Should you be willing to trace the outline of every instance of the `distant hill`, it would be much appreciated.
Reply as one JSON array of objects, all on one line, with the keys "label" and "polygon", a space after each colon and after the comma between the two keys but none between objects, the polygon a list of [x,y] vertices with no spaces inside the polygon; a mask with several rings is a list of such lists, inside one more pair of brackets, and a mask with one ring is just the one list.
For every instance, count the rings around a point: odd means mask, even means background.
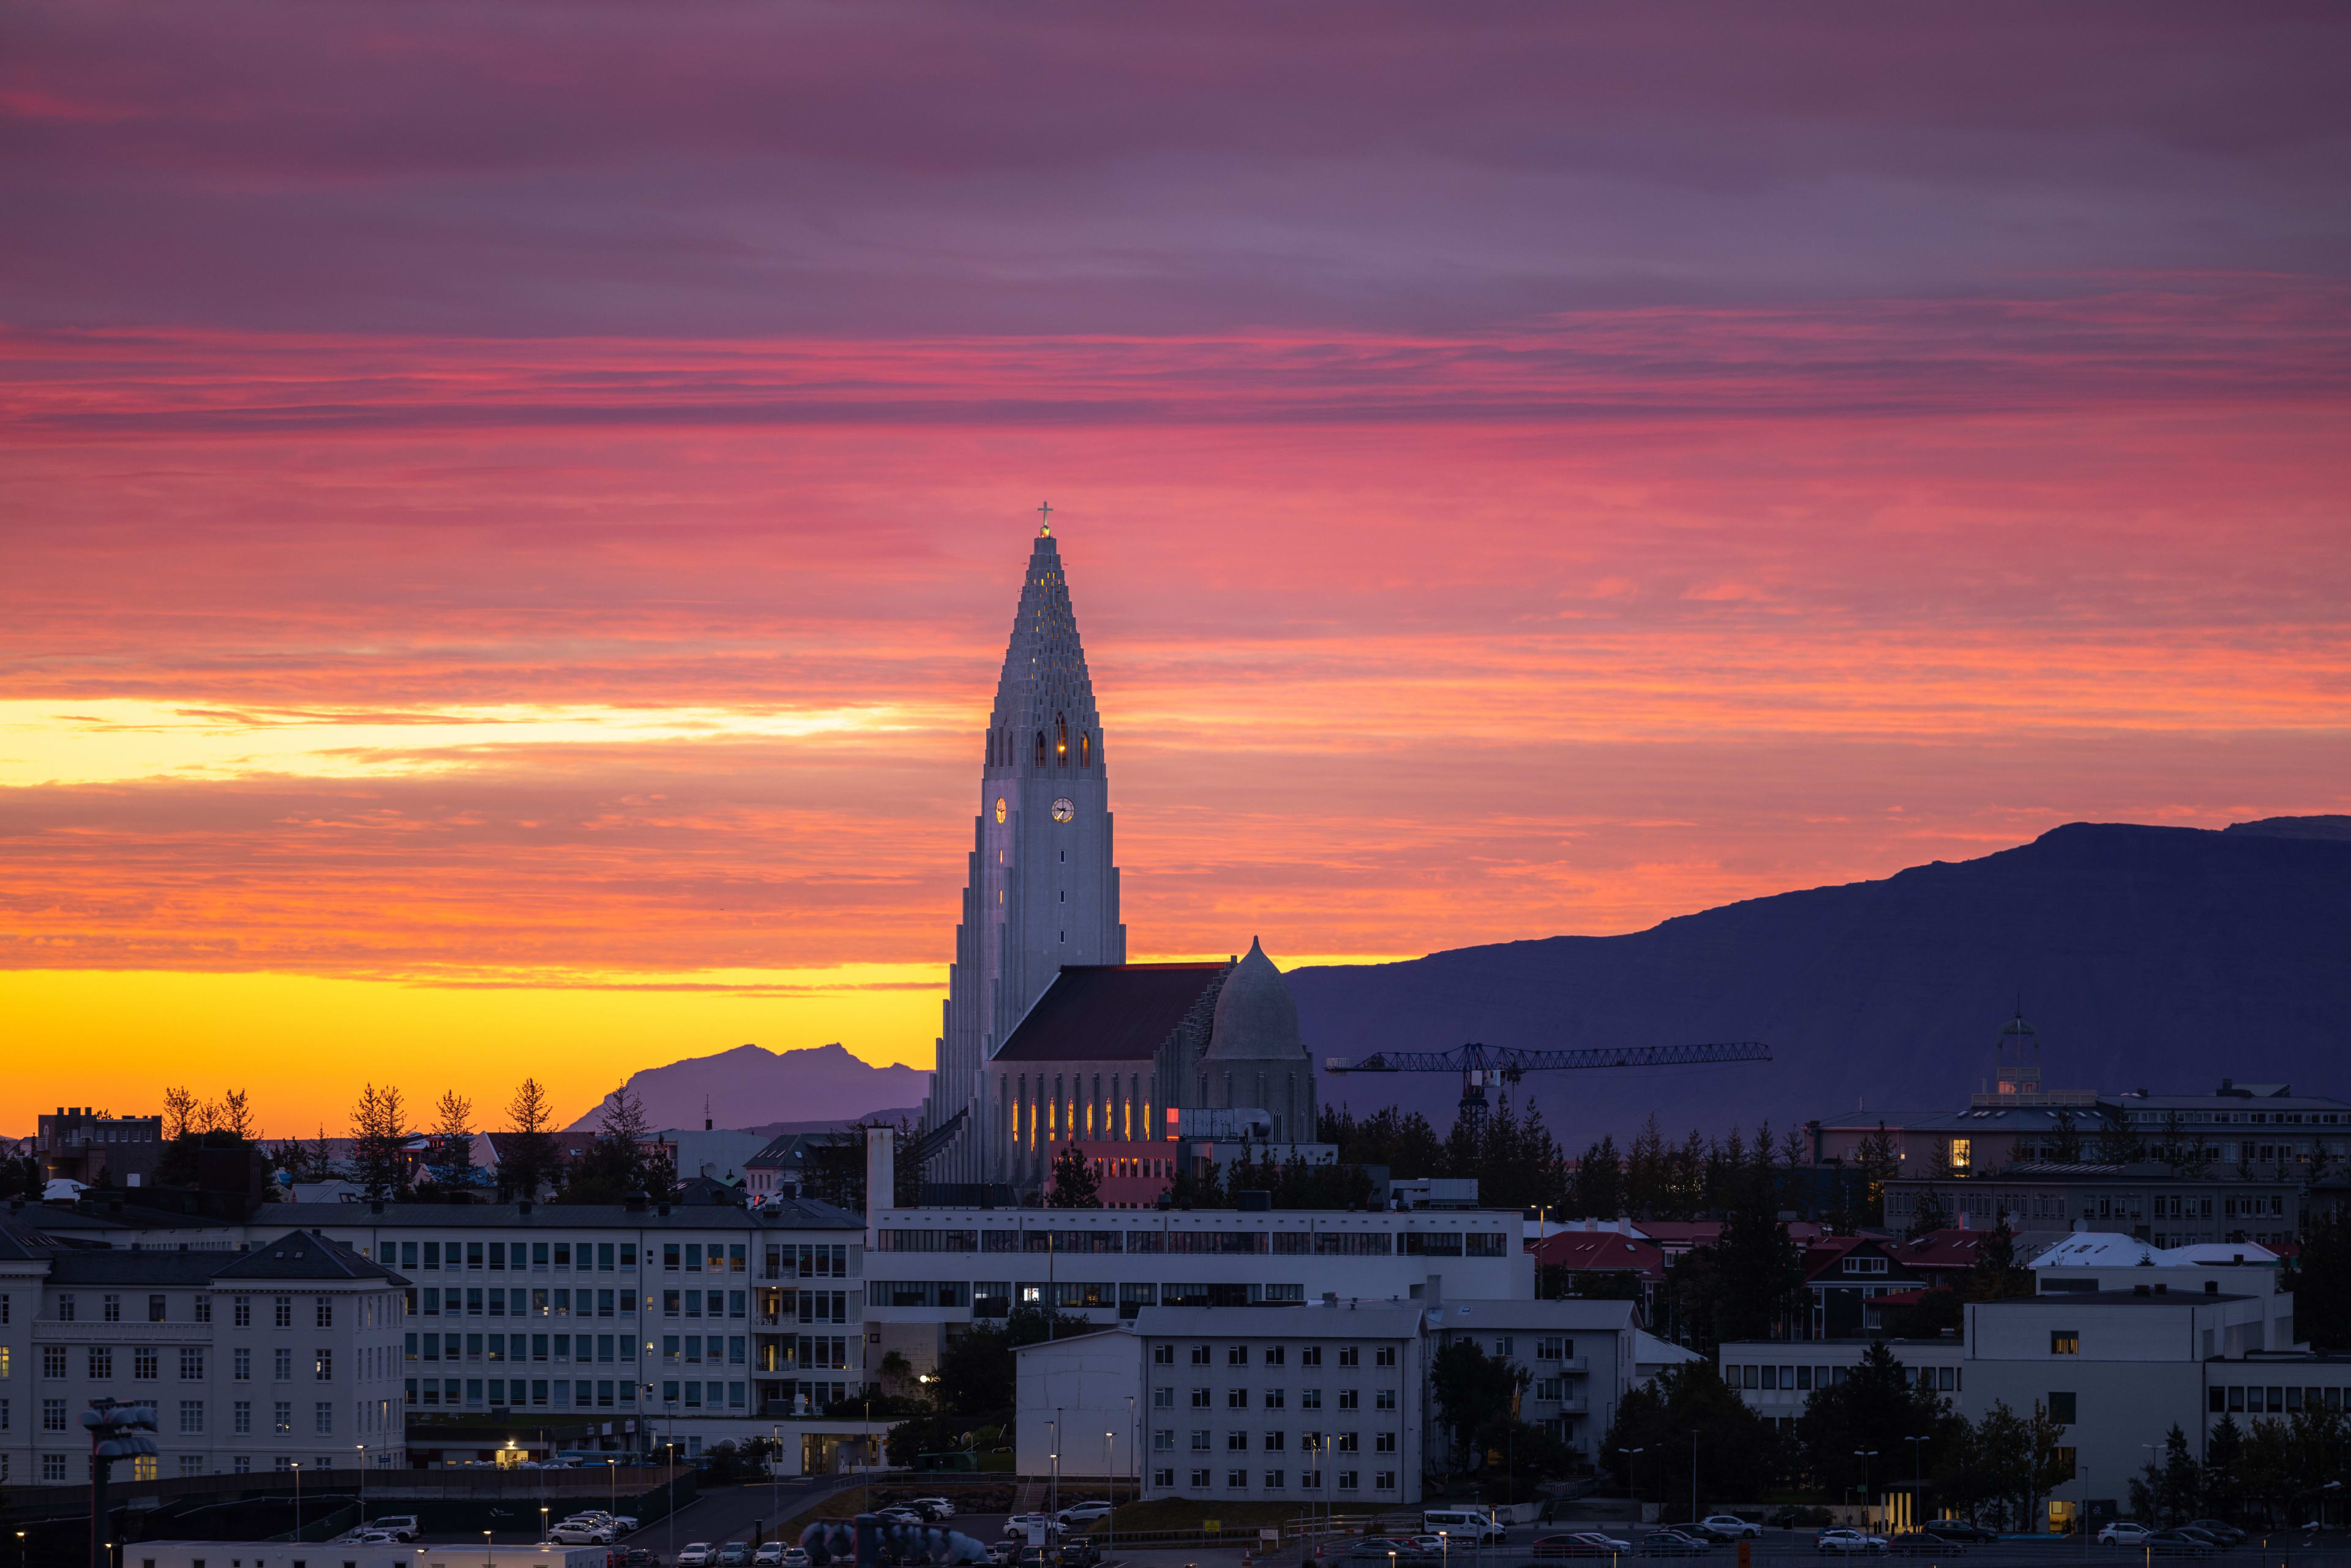
[{"label": "distant hill", "polygon": [[[719,1128],[744,1128],[782,1123],[798,1129],[862,1118],[880,1109],[919,1105],[927,1090],[927,1072],[902,1065],[872,1067],[835,1043],[815,1048],[772,1052],[753,1043],[639,1071],[626,1081],[632,1092],[643,1102],[653,1126],[700,1128],[707,1113]],[[582,1131],[599,1128],[608,1098],[570,1125]]]},{"label": "distant hill", "polygon": [[[1307,1042],[1318,1060],[1390,1048],[1441,1049],[1467,1041],[1537,1048],[1760,1040],[1774,1047],[1773,1061],[1721,1068],[1531,1074],[1517,1101],[1538,1104],[1572,1155],[1604,1131],[1625,1137],[1654,1110],[1670,1134],[1771,1120],[1780,1129],[1833,1110],[1960,1104],[1991,1073],[1993,1032],[2019,1006],[2040,1031],[2050,1088],[2208,1092],[2224,1076],[2342,1095],[2351,1084],[2351,818],[2275,819],[2218,831],[2115,824],[2068,824],[2021,847],[1959,863],[1933,862],[1885,879],[1753,899],[1618,936],[1550,938],[1455,950],[1389,966],[1303,967],[1290,975]],[[1323,1077],[1323,1097],[1362,1111],[1397,1102],[1450,1122],[1458,1080],[1428,1075]]]}]

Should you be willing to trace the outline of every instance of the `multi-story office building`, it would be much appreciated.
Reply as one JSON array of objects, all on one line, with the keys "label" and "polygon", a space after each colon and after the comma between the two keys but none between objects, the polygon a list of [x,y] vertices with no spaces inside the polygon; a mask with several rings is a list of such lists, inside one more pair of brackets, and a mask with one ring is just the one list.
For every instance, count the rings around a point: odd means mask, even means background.
[{"label": "multi-story office building", "polygon": [[2065,1231],[2078,1223],[2095,1230],[2118,1230],[2162,1248],[2242,1239],[2261,1244],[2294,1239],[2304,1222],[2305,1183],[2303,1176],[2262,1169],[2247,1173],[2232,1168],[2178,1169],[2156,1161],[2123,1164],[2024,1162],[1969,1178],[1901,1176],[1885,1184],[1886,1225],[1905,1228],[1928,1206],[1946,1218],[1959,1216],[1976,1228],[1991,1228],[2004,1216],[2017,1231]]},{"label": "multi-story office building", "polygon": [[0,1224],[0,1483],[78,1484],[88,1480],[89,1440],[78,1416],[99,1397],[155,1407],[159,1456],[133,1460],[131,1473],[143,1479],[405,1463],[404,1279],[337,1242],[301,1230],[277,1234],[246,1249],[154,1252],[56,1247],[18,1216]]},{"label": "multi-story office building", "polygon": [[[1143,1310],[1133,1323],[1144,1396],[1136,1421],[1144,1496],[1405,1504],[1419,1500],[1425,1440],[1426,1313],[1416,1306],[1320,1305],[1288,1311],[1155,1307]],[[1063,1452],[1084,1448],[1092,1430],[1070,1425]],[[1028,1434],[1034,1416],[1024,1408],[1022,1469],[1029,1470]],[[1021,1381],[1050,1391],[1050,1374]]]},{"label": "multi-story office building", "polygon": [[[862,1228],[856,1216],[822,1203],[781,1201],[750,1211],[728,1206],[558,1206],[528,1204],[266,1204],[235,1223],[145,1214],[132,1204],[89,1236],[122,1251],[166,1248],[221,1256],[299,1227],[399,1272],[407,1282],[400,1375],[410,1409],[420,1416],[591,1413],[641,1443],[674,1439],[690,1455],[713,1443],[769,1435],[778,1422],[818,1414],[867,1382],[862,1326]],[[47,1211],[27,1207],[16,1218],[37,1226]]]},{"label": "multi-story office building", "polygon": [[881,1209],[872,1216],[872,1246],[864,1260],[864,1324],[869,1355],[902,1353],[918,1373],[933,1368],[947,1341],[973,1324],[1002,1318],[1015,1304],[1044,1305],[1107,1327],[1153,1308],[1204,1308],[1275,1302],[1434,1303],[1442,1300],[1531,1300],[1533,1265],[1518,1242],[1522,1221],[1515,1211],[1390,1212],[923,1209]]}]

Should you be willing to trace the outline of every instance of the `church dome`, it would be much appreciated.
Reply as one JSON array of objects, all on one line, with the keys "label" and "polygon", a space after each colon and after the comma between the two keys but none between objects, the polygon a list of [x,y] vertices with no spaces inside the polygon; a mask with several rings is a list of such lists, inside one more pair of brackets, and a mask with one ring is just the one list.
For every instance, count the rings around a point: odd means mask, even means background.
[{"label": "church dome", "polygon": [[1228,974],[1215,1007],[1209,1043],[1202,1062],[1236,1063],[1244,1061],[1293,1064],[1308,1060],[1299,1026],[1296,1004],[1284,978],[1254,937],[1249,950]]}]

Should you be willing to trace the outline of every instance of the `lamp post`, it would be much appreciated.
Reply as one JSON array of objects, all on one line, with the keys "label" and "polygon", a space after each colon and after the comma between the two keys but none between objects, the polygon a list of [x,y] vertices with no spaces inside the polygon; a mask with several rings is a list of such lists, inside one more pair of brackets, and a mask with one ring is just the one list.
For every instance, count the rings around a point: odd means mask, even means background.
[{"label": "lamp post", "polygon": [[1105,1446],[1105,1482],[1109,1496],[1111,1513],[1105,1516],[1105,1528],[1110,1545],[1114,1549],[1115,1479],[1114,1467],[1114,1437],[1113,1432],[1106,1430],[1104,1435]]},{"label": "lamp post", "polygon": [[664,1511],[666,1555],[673,1563],[675,1558],[674,1546],[674,1478],[666,1472],[674,1467],[674,1456],[676,1446],[674,1437],[663,1443],[664,1453],[665,1490]]},{"label": "lamp post", "polygon": [[1694,1523],[1699,1516],[1698,1503],[1698,1429],[1694,1427],[1691,1433],[1691,1519]]},{"label": "lamp post", "polygon": [[1050,1424],[1052,1431],[1050,1458],[1051,1466],[1048,1510],[1049,1519],[1058,1511],[1059,1438],[1062,1407],[1056,1407],[1056,1420]]},{"label": "lamp post", "polygon": [[549,1544],[549,1508],[545,1505],[541,1505],[538,1510],[541,1515],[542,1532],[541,1541],[542,1548]]},{"label": "lamp post", "polygon": [[780,1428],[778,1424],[771,1425],[771,1448],[768,1462],[771,1479],[771,1513],[778,1517],[780,1523],[779,1502]]},{"label": "lamp post", "polygon": [[1914,1490],[1912,1496],[1913,1519],[1911,1522],[1913,1529],[1923,1528],[1923,1522],[1914,1516],[1923,1512],[1923,1446],[1931,1439],[1927,1436],[1906,1436],[1903,1440],[1913,1447],[1914,1461]]},{"label": "lamp post", "polygon": [[1863,1506],[1865,1512],[1865,1527],[1867,1522],[1867,1512],[1870,1507],[1871,1492],[1868,1479],[1868,1460],[1877,1455],[1876,1450],[1857,1450],[1854,1454],[1862,1460],[1863,1477]]},{"label": "lamp post", "polygon": [[294,1540],[298,1544],[301,1540],[301,1509],[299,1479],[301,1468],[298,1461],[289,1461],[289,1467],[294,1478]]},{"label": "lamp post", "polygon": [[612,1512],[617,1518],[617,1493],[616,1459],[609,1458],[606,1461],[608,1471],[608,1511]]},{"label": "lamp post", "polygon": [[1615,1451],[1627,1457],[1628,1487],[1633,1492],[1637,1514],[1640,1500],[1638,1497],[1636,1458],[1646,1450],[1643,1447],[1628,1448],[1620,1448]]},{"label": "lamp post", "polygon": [[486,1529],[483,1532],[485,1539],[485,1568],[494,1568],[494,1561],[492,1542],[492,1531]]},{"label": "lamp post", "polygon": [[359,1463],[358,1501],[360,1525],[364,1528],[367,1519],[364,1497],[366,1461],[366,1446],[363,1442],[356,1445]]}]

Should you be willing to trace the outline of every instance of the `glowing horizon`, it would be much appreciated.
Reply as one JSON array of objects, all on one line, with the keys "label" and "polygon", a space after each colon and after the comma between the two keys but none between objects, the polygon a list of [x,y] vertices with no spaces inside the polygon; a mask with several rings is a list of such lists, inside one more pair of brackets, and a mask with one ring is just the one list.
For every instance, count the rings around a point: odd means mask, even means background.
[{"label": "glowing horizon", "polygon": [[757,1040],[921,1065],[935,1036],[989,701],[1039,503],[1050,501],[1102,709],[1132,953],[1365,963],[1518,937],[1625,932],[1728,902],[1990,852],[2075,819],[2179,824],[2351,810],[2351,227],[2335,172],[2351,134],[2335,76],[2351,16],[2156,6],[1842,16],[1502,9],[1472,32],[1413,7],[1360,6],[1345,34],[1246,8],[1008,19],[918,5],[411,10],[66,5],[37,0],[0,16],[0,180],[22,224],[0,277],[0,1132],[56,1103],[156,1104],[166,1083],[251,1090],[269,1127],[332,1128],[370,1076],[500,1105],[524,1070],[554,1082],[568,1119],[632,1070]]}]

